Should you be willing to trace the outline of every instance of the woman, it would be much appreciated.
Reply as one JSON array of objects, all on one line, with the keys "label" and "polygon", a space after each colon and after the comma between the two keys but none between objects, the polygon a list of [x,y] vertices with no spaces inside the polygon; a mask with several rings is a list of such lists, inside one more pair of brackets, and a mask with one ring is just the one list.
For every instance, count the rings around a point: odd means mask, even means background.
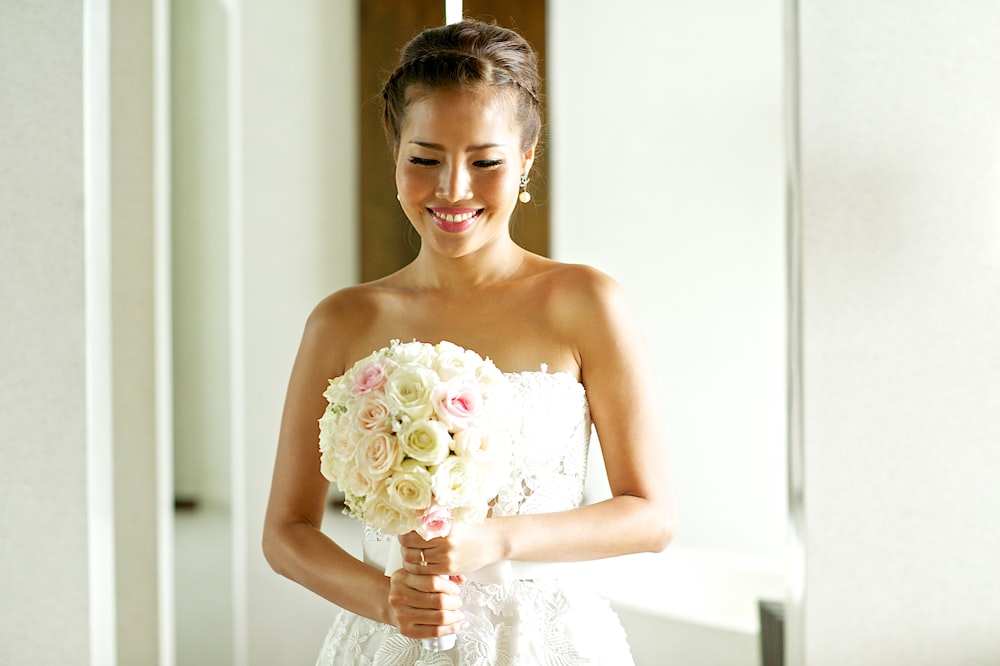
[{"label": "woman", "polygon": [[[653,377],[641,338],[617,283],[593,268],[559,263],[526,251],[511,241],[510,217],[526,193],[540,129],[536,56],[518,34],[496,26],[468,21],[422,32],[404,48],[399,66],[384,86],[384,123],[394,156],[399,203],[422,241],[416,260],[390,276],[333,293],[309,317],[288,390],[264,532],[264,552],[272,567],[340,607],[318,664],[628,664],[632,661],[620,623],[604,601],[559,577],[559,563],[665,549],[673,536],[675,512]],[[450,341],[492,359],[517,388],[524,424],[517,440],[519,463],[506,488],[516,501],[495,504],[483,525],[454,527],[448,536],[425,540],[413,532],[399,537],[403,567],[386,577],[376,537],[365,545],[373,566],[349,555],[320,531],[329,484],[321,474],[317,455],[318,419],[324,412],[326,382],[391,340]],[[580,507],[591,418],[599,434],[613,498]],[[465,575],[508,559],[515,562],[512,581],[482,583]],[[418,639],[458,634],[456,649],[438,652],[423,649]]]}]

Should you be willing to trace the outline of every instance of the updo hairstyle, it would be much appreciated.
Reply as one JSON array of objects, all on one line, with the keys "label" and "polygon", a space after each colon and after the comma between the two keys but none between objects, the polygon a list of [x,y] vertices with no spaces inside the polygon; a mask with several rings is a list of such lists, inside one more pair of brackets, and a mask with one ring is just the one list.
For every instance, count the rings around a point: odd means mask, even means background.
[{"label": "updo hairstyle", "polygon": [[488,86],[508,95],[522,133],[522,150],[526,152],[538,139],[541,127],[541,121],[537,56],[530,44],[516,32],[499,26],[471,20],[425,30],[412,39],[402,50],[398,66],[383,86],[382,94],[384,103],[383,124],[388,142],[394,151],[398,148],[408,105],[413,101],[412,90],[418,88],[427,91]]}]

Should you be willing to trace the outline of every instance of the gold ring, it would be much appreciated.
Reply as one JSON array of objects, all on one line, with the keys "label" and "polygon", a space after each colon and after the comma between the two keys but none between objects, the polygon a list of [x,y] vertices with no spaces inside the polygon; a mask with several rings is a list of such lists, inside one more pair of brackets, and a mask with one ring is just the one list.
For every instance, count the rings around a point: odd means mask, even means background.
[{"label": "gold ring", "polygon": [[420,565],[425,568],[428,564],[428,562],[426,561],[423,549],[419,549],[420,559]]}]

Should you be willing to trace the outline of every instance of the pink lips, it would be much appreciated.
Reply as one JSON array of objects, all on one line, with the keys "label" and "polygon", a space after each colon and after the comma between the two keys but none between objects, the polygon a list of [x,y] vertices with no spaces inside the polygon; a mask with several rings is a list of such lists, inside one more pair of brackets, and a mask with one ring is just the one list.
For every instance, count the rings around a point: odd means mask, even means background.
[{"label": "pink lips", "polygon": [[483,209],[465,208],[428,208],[435,223],[441,230],[451,233],[458,233],[466,230],[471,227]]}]

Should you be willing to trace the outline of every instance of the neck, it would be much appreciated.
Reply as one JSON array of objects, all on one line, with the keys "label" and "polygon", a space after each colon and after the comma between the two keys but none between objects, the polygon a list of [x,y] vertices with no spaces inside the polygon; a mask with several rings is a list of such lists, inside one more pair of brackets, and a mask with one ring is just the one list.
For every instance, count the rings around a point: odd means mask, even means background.
[{"label": "neck", "polygon": [[411,277],[418,287],[448,291],[457,291],[493,285],[510,279],[517,274],[526,256],[526,251],[513,242],[493,244],[472,254],[455,258],[442,256],[422,248],[416,259],[410,265]]}]

